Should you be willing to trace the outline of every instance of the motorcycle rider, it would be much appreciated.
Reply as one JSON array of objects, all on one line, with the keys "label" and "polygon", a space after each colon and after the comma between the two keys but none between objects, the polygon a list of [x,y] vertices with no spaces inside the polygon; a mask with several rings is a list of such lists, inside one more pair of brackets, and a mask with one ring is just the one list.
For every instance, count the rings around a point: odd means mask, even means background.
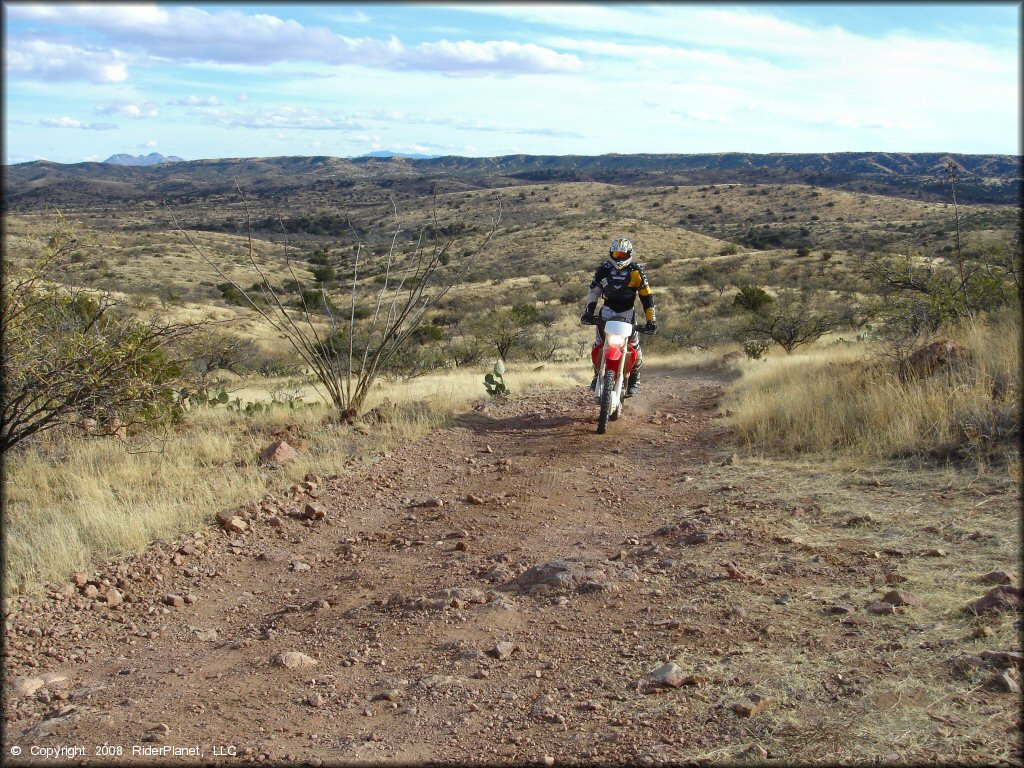
[{"label": "motorcycle rider", "polygon": [[[601,320],[620,320],[635,325],[635,300],[639,297],[645,313],[646,323],[645,332],[653,333],[657,330],[655,302],[644,268],[633,260],[633,246],[629,239],[621,237],[613,240],[609,250],[609,257],[596,271],[587,296],[587,307],[580,320],[587,324],[594,323],[598,318],[595,313],[598,300],[603,297],[604,303],[599,316]],[[642,365],[642,352],[640,347],[638,330],[634,330],[630,340],[637,350],[637,361],[628,379],[625,397],[631,397],[638,392],[638,375]],[[598,324],[594,347],[600,346],[603,342],[603,328]],[[596,386],[596,372],[590,388]]]}]

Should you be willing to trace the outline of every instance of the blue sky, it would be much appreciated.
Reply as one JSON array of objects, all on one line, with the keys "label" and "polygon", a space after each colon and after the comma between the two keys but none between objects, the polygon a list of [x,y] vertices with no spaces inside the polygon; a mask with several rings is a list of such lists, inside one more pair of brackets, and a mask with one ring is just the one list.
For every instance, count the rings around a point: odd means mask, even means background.
[{"label": "blue sky", "polygon": [[926,151],[1020,154],[1020,4],[706,4],[473,3],[469,4],[93,4],[5,2],[4,163],[46,159],[64,163],[103,159],[114,153],[177,155],[186,159],[251,156],[310,155],[350,156],[378,150],[460,155],[751,152]]}]

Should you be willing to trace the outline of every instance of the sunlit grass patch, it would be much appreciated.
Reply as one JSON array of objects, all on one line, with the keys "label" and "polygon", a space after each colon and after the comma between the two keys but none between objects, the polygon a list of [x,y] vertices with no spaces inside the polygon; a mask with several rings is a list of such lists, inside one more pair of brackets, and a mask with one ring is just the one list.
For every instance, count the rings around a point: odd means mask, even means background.
[{"label": "sunlit grass patch", "polygon": [[760,361],[744,361],[737,364],[743,375],[723,401],[738,435],[750,450],[842,454],[880,460],[901,456],[971,458],[983,463],[993,460],[1014,466],[1019,459],[1015,441],[1020,428],[1020,321],[1009,312],[992,321],[977,321],[958,332],[953,339],[971,350],[975,361],[964,370],[905,380],[899,379],[892,364],[867,345],[834,345],[788,356],[775,355]]}]

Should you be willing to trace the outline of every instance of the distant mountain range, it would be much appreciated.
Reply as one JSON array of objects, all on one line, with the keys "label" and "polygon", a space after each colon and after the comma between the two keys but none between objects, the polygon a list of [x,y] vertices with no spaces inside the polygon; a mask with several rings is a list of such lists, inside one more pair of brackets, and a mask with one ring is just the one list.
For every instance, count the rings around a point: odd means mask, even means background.
[{"label": "distant mountain range", "polygon": [[31,210],[41,206],[172,200],[196,200],[222,195],[234,196],[236,183],[255,196],[300,195],[314,190],[345,189],[365,184],[411,194],[427,194],[441,181],[446,190],[507,187],[537,183],[598,182],[625,186],[732,184],[799,184],[932,201],[947,201],[950,191],[944,165],[951,160],[961,168],[956,194],[961,202],[1021,205],[1021,157],[1017,155],[851,152],[846,153],[768,154],[736,153],[701,154],[513,155],[486,158],[451,156],[412,158],[385,153],[348,159],[328,156],[295,156],[184,161],[154,153],[148,156],[156,165],[130,166],[114,157],[104,163],[59,164],[41,160],[4,167],[3,204],[6,209]]},{"label": "distant mountain range", "polygon": [[385,150],[380,150],[362,154],[356,157],[363,158],[369,157],[376,158],[382,158],[397,157],[413,159],[430,159],[440,157],[440,155],[396,152]]},{"label": "distant mountain range", "polygon": [[183,158],[175,156],[164,156],[156,151],[147,155],[140,155],[136,156],[127,154],[114,154],[102,162],[109,164],[131,166],[149,166],[162,163],[177,162],[184,162]]}]

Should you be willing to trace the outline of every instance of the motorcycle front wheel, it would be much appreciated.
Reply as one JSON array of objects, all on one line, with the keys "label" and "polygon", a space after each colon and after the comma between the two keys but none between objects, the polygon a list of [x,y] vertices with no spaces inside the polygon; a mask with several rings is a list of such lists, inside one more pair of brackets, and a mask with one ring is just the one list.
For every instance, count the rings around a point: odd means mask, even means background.
[{"label": "motorcycle front wheel", "polygon": [[597,431],[598,434],[605,434],[608,421],[611,414],[611,405],[613,392],[615,384],[615,371],[606,371],[603,382]]}]

